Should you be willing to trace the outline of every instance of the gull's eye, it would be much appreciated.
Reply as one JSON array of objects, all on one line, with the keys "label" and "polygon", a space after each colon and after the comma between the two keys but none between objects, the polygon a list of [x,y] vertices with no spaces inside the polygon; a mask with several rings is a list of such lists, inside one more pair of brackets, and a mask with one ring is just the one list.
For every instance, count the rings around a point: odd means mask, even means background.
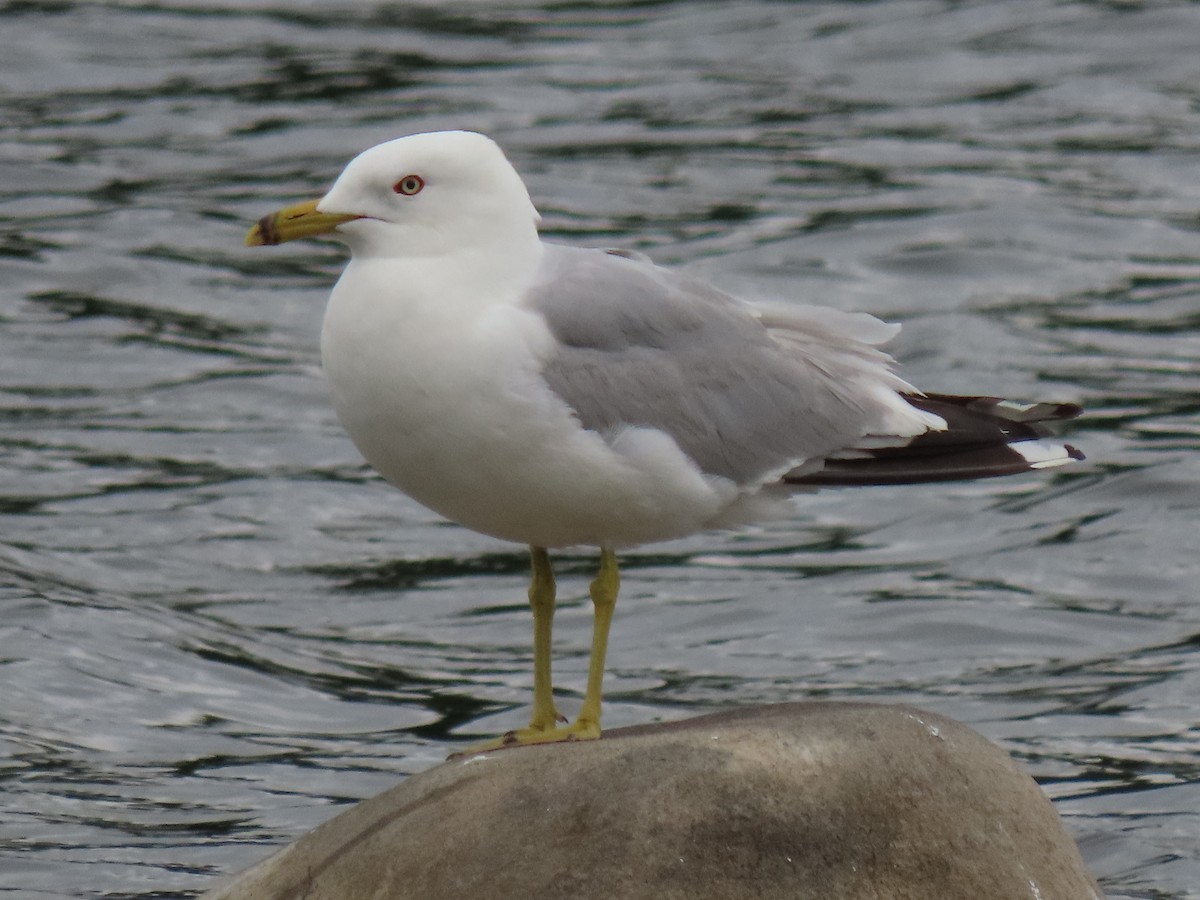
[{"label": "gull's eye", "polygon": [[420,192],[423,188],[425,184],[424,180],[418,175],[407,175],[393,185],[393,189],[395,193],[407,196],[411,196]]}]

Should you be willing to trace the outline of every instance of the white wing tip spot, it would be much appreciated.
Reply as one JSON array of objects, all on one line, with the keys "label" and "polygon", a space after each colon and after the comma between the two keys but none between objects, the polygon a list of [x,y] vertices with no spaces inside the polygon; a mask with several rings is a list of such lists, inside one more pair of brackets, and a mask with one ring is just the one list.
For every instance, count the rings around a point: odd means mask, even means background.
[{"label": "white wing tip spot", "polygon": [[1021,455],[1032,469],[1048,468],[1066,464],[1076,459],[1066,446],[1045,441],[1022,441],[1010,445],[1011,449]]}]

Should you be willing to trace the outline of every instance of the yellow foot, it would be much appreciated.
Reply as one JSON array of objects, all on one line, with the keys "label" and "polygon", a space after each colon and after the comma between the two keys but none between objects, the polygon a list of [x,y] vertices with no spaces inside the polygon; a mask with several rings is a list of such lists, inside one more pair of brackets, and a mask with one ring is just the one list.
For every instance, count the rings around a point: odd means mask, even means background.
[{"label": "yellow foot", "polygon": [[600,737],[601,730],[598,722],[578,720],[570,725],[545,728],[531,726],[508,732],[497,738],[459,750],[451,754],[450,759],[485,752],[531,745],[561,742],[593,740]]}]

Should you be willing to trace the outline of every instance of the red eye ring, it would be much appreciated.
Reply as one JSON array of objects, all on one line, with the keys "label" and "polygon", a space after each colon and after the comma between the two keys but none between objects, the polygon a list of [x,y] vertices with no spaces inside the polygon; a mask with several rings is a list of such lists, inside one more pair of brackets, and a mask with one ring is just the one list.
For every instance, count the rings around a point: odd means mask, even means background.
[{"label": "red eye ring", "polygon": [[412,196],[420,192],[425,185],[424,179],[414,173],[403,177],[392,186],[395,193],[406,196]]}]

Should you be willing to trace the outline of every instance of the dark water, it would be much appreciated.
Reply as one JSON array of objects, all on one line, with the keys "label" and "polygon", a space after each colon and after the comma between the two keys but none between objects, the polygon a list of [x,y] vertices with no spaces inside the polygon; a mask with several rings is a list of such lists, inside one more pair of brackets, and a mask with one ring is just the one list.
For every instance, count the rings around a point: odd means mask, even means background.
[{"label": "dark water", "polygon": [[[969,722],[1024,760],[1047,789],[1111,897],[1200,898],[1200,5],[1052,2],[401,4],[290,2],[8,3],[0,7],[0,892],[23,898],[173,896],[200,891],[358,800],[438,762],[457,744],[522,723],[529,711],[530,651],[525,552],[447,525],[371,477],[335,421],[316,362],[318,319],[344,252],[330,243],[251,251],[240,246],[248,222],[283,203],[317,195],[355,151],[400,133],[463,126],[492,133],[526,176],[550,236],[567,242],[641,248],[663,262],[691,266],[748,295],[824,302],[905,322],[896,353],[925,388],[1081,400],[1090,411],[1070,432],[1090,461],[1070,470],[993,483],[826,493],[803,499],[792,519],[735,535],[706,535],[629,554],[609,661],[608,725],[667,719],[738,705],[811,697],[913,702]],[[574,710],[585,676],[591,553],[558,556],[564,599],[556,656],[563,708]]]}]

